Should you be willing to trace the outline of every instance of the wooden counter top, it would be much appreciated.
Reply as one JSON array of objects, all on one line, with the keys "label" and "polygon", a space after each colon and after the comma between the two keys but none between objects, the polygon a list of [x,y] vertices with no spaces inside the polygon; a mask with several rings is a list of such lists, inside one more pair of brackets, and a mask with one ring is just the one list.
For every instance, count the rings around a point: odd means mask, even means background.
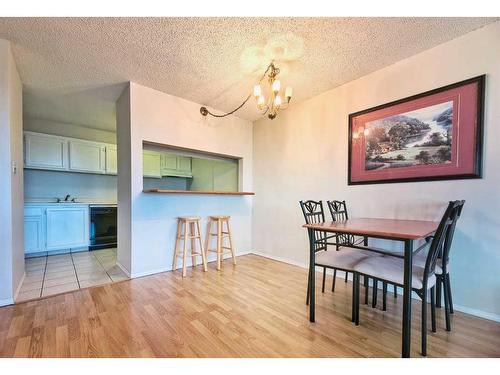
[{"label": "wooden counter top", "polygon": [[230,195],[234,196],[245,195],[256,195],[252,192],[234,192],[212,191],[198,191],[176,190],[154,189],[148,189],[142,191],[145,193],[168,194],[176,194],[199,195]]}]

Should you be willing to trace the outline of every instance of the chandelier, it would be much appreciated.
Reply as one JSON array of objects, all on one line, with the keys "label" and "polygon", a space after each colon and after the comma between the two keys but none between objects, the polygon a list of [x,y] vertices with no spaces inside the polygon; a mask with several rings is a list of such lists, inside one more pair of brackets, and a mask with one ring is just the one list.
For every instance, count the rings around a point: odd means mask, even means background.
[{"label": "chandelier", "polygon": [[234,113],[243,107],[250,99],[253,96],[256,102],[256,105],[259,110],[271,120],[275,118],[279,111],[287,109],[291,100],[293,91],[291,87],[286,87],[284,94],[284,99],[282,95],[281,82],[276,78],[280,72],[279,68],[271,61],[258,84],[254,86],[253,94],[249,94],[245,100],[240,105],[230,112],[222,114],[215,114],[211,112],[205,107],[200,107],[200,113],[204,116],[210,115],[214,117],[225,117]]}]

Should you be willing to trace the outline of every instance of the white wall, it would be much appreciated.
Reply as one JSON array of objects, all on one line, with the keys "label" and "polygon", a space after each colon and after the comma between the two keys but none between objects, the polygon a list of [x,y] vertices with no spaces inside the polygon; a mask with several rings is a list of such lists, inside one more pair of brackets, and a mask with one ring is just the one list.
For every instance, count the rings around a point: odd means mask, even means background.
[{"label": "white wall", "polygon": [[130,90],[130,86],[127,86],[117,101],[116,106],[117,140],[117,157],[118,161],[117,166],[117,195],[118,201],[117,224],[117,264],[122,267],[125,272],[131,275],[132,223],[132,201],[131,188],[132,184],[131,177],[131,116]]},{"label": "white wall", "polygon": [[44,119],[30,117],[28,116],[24,116],[23,127],[25,131],[30,131],[56,135],[67,137],[70,137],[92,141],[116,144],[116,133],[110,131],[92,128],[82,125],[65,123]]},{"label": "white wall", "polygon": [[[134,276],[158,272],[171,269],[177,217],[184,215],[199,215],[205,219],[208,215],[230,215],[236,248],[239,253],[251,251],[251,222],[252,198],[240,196],[196,196],[147,194],[143,193],[142,162],[143,140],[165,145],[193,149],[235,157],[242,157],[242,188],[246,191],[252,191],[252,123],[232,116],[223,119],[203,118],[198,111],[201,105],[130,82],[130,87],[122,95],[117,104],[117,129],[119,149],[124,150],[130,141],[130,162],[125,152],[119,154],[118,188],[119,208],[118,236],[120,241],[120,224],[128,225],[127,219],[120,216],[129,214],[127,210],[130,205],[130,222],[131,232],[130,245],[127,238],[118,243],[119,258],[128,245],[131,249],[130,272]],[[123,169],[130,170],[130,178],[120,175]],[[130,95],[130,122],[128,118],[127,107],[128,95]],[[128,184],[131,184],[128,198]],[[127,134],[128,126],[131,134]],[[121,198],[127,199],[126,204]]]},{"label": "white wall", "polygon": [[[438,219],[450,199],[465,199],[466,203],[457,231],[451,257],[451,273],[454,301],[458,309],[500,320],[500,215],[500,167],[500,26],[498,22],[404,60],[313,98],[282,113],[274,121],[262,120],[254,124],[254,189],[253,242],[254,250],[275,257],[305,265],[308,258],[307,234],[301,227],[303,220],[298,201],[302,199],[345,199],[348,203],[351,216],[426,219]],[[484,179],[470,180],[352,186],[347,186],[348,114],[479,75],[487,73],[485,112]]]},{"label": "white wall", "polygon": [[51,171],[24,169],[24,195],[26,201],[35,200],[52,200],[57,197],[62,198],[69,194],[83,202],[97,202],[115,203],[117,200],[117,176],[79,173]]},{"label": "white wall", "polygon": [[[0,224],[0,306],[11,303],[19,289],[24,275],[24,243],[23,220],[23,170],[22,119],[22,84],[11,51],[10,42],[0,39]],[[14,166],[18,167],[14,174],[13,170]]]}]

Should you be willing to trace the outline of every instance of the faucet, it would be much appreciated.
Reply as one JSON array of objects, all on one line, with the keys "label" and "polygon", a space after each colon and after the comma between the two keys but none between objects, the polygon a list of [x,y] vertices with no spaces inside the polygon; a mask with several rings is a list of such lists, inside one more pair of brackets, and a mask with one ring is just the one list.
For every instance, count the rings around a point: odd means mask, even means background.
[{"label": "faucet", "polygon": [[70,194],[66,195],[66,197],[64,199],[65,202],[69,202],[68,201],[70,197]]}]

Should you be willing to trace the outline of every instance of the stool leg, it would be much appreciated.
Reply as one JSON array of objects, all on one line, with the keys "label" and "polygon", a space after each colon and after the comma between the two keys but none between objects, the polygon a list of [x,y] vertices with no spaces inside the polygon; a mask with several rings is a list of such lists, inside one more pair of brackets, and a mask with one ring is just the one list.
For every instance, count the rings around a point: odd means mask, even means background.
[{"label": "stool leg", "polygon": [[190,222],[189,224],[190,228],[189,233],[190,231],[191,256],[192,258],[192,267],[196,267],[197,263],[196,256],[194,253],[196,252],[196,240],[194,236],[195,236],[195,224],[194,222]]},{"label": "stool leg", "polygon": [[179,219],[178,221],[177,228],[177,232],[174,250],[174,254],[172,266],[172,270],[175,270],[176,268],[178,253],[178,248],[180,239],[182,223]]},{"label": "stool leg", "polygon": [[207,268],[206,257],[202,242],[202,237],[201,233],[200,224],[198,220],[196,223],[196,224],[198,235],[198,241],[199,243],[202,260],[203,268],[205,272],[207,272]]},{"label": "stool leg", "polygon": [[186,270],[187,252],[187,248],[188,240],[187,242],[188,231],[188,227],[187,223],[188,222],[184,223],[184,234],[183,253],[183,259],[182,272],[182,276],[185,277],[186,275]]},{"label": "stool leg", "polygon": [[207,224],[207,230],[206,234],[204,251],[205,253],[205,259],[208,259],[209,249],[209,248],[211,244],[211,239],[212,221],[210,218]]},{"label": "stool leg", "polygon": [[235,253],[234,251],[232,238],[232,234],[230,224],[228,219],[226,222],[227,231],[228,233],[229,245],[232,257],[233,263],[233,265],[236,265]]},{"label": "stool leg", "polygon": [[222,225],[221,220],[217,220],[217,270],[220,270],[221,268],[221,262],[222,244]]}]

